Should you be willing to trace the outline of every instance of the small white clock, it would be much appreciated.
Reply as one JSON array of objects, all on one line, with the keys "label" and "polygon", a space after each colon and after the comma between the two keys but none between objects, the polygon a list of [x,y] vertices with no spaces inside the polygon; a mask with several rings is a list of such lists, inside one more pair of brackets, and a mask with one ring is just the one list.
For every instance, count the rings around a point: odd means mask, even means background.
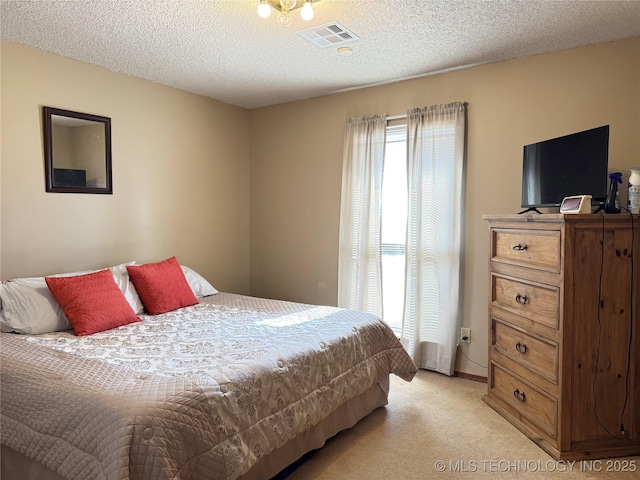
[{"label": "small white clock", "polygon": [[570,196],[564,198],[560,207],[560,213],[565,214],[574,214],[591,213],[591,205],[592,195],[578,195],[576,196]]}]

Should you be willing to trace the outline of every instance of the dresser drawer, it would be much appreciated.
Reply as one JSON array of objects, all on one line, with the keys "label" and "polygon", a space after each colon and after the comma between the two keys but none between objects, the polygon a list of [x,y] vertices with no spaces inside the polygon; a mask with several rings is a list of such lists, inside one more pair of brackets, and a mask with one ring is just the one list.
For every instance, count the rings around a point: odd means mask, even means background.
[{"label": "dresser drawer", "polygon": [[491,370],[489,392],[513,409],[519,415],[525,418],[534,425],[554,439],[557,437],[557,399],[543,393],[532,384],[518,377],[495,363],[491,363]]},{"label": "dresser drawer", "polygon": [[557,343],[534,337],[496,318],[492,318],[492,349],[512,359],[537,374],[557,384],[558,380],[558,373],[559,351]]},{"label": "dresser drawer", "polygon": [[560,250],[560,231],[554,230],[522,230],[493,228],[491,232],[491,245],[492,251],[491,260],[494,261],[533,268],[556,273],[560,272],[561,257]]},{"label": "dresser drawer", "polygon": [[501,308],[530,320],[555,329],[559,327],[559,288],[511,278],[491,273],[491,306]]}]

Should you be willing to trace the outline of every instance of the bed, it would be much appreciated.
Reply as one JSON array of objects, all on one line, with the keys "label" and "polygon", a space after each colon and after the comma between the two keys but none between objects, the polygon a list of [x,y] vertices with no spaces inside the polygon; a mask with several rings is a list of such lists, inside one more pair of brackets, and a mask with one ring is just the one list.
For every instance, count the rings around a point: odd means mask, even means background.
[{"label": "bed", "polygon": [[155,315],[140,314],[139,321],[85,336],[75,336],[73,329],[39,334],[0,334],[2,479],[34,478],[78,480],[201,479],[268,479],[309,451],[321,447],[326,440],[386,403],[391,372],[410,382],[417,369],[389,327],[379,318],[363,312],[215,292],[212,296],[199,296],[196,304]]}]

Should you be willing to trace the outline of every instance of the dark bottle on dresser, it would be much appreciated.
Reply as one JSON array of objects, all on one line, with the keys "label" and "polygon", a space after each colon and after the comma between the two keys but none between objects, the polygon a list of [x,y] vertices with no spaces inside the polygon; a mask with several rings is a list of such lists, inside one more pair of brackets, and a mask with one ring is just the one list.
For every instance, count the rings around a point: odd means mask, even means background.
[{"label": "dark bottle on dresser", "polygon": [[605,213],[620,213],[621,209],[620,208],[619,197],[618,184],[622,182],[622,172],[614,172],[609,175],[610,181],[610,185],[609,192],[606,199],[605,206]]}]

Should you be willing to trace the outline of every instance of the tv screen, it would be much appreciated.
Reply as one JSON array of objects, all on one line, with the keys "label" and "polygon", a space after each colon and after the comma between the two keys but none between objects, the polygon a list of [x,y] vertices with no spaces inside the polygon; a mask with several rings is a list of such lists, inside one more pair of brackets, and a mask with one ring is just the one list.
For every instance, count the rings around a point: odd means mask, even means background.
[{"label": "tv screen", "polygon": [[592,204],[597,205],[604,203],[607,193],[609,125],[596,128],[544,141],[524,146],[522,182],[522,208],[559,207],[565,197],[577,195],[592,195]]},{"label": "tv screen", "polygon": [[86,187],[86,170],[74,169],[69,169],[53,168],[53,184],[57,187]]}]

